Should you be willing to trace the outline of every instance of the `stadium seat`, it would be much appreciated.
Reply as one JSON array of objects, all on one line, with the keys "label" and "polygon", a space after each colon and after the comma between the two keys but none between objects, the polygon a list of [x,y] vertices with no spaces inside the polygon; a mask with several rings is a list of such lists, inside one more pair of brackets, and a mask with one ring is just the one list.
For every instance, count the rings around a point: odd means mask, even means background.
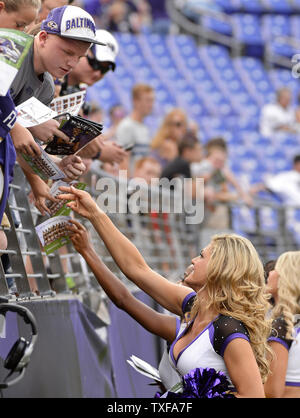
[{"label": "stadium seat", "polygon": [[233,221],[233,228],[236,232],[241,234],[248,233],[254,233],[256,230],[255,214],[254,209],[252,209],[245,207],[235,207],[232,209]]},{"label": "stadium seat", "polygon": [[233,60],[233,64],[239,73],[245,84],[245,87],[248,88],[249,92],[257,103],[261,106],[265,103],[272,102],[274,99],[274,88],[270,80],[267,72],[259,59],[250,57],[242,57]]},{"label": "stadium seat", "polygon": [[272,13],[278,13],[291,14],[293,11],[293,9],[290,1],[288,0],[263,0],[263,2],[265,6],[266,9]]},{"label": "stadium seat", "polygon": [[[295,15],[290,17],[290,26],[291,36],[297,39],[300,39],[300,17],[299,15]],[[300,8],[300,0],[299,2],[299,10]]]},{"label": "stadium seat", "polygon": [[259,15],[265,12],[265,9],[261,0],[237,0],[237,2],[239,5],[241,11],[244,12],[251,14],[259,14]]},{"label": "stadium seat", "polygon": [[220,33],[221,34],[231,36],[233,31],[232,30],[232,26],[231,24],[219,19],[213,17],[207,16],[203,16],[201,19],[201,25],[204,29],[209,30]]},{"label": "stadium seat", "polygon": [[274,87],[275,91],[276,90],[283,87],[288,87],[292,93],[293,97],[293,105],[297,105],[298,100],[298,96],[300,89],[299,80],[294,78],[290,69],[281,69],[283,68],[278,69],[274,68],[274,69],[268,71],[270,81]]},{"label": "stadium seat", "polygon": [[234,0],[215,0],[215,4],[225,13],[231,14],[232,13],[239,12],[240,10],[240,6],[238,1]]},{"label": "stadium seat", "polygon": [[260,210],[259,216],[260,220],[260,225],[261,231],[275,231],[279,229],[279,225],[278,212],[270,207],[265,207]]},{"label": "stadium seat", "polygon": [[299,13],[300,9],[300,0],[291,0],[291,3],[293,7],[295,13]]},{"label": "stadium seat", "polygon": [[268,43],[270,48],[269,51],[274,55],[276,55],[280,57],[286,57],[291,59],[294,55],[299,53],[299,49],[294,46],[293,46],[287,41],[283,38],[278,37]]},{"label": "stadium seat", "polygon": [[262,36],[264,41],[269,41],[279,36],[291,36],[290,24],[290,20],[289,16],[285,15],[281,15],[265,15],[261,18],[262,32]]},{"label": "stadium seat", "polygon": [[236,14],[232,17],[234,24],[234,34],[237,39],[241,42],[252,45],[252,44],[259,45],[263,45],[263,39],[261,31],[260,20],[256,15],[248,14]]}]

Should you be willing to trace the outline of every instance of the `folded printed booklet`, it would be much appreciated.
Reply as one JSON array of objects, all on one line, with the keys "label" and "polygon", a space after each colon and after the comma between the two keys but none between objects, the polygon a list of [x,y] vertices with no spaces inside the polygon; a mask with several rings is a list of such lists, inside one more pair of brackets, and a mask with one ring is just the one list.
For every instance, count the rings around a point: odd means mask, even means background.
[{"label": "folded printed booklet", "polygon": [[33,96],[15,108],[18,113],[17,122],[23,126],[27,128],[43,123],[57,116],[57,113],[34,97]]},{"label": "folded printed booklet", "polygon": [[36,232],[43,247],[47,255],[48,255],[70,242],[69,231],[65,228],[68,224],[71,217],[67,216],[57,216],[51,218],[40,224],[36,226]]},{"label": "folded printed booklet", "polygon": [[41,155],[37,157],[33,157],[23,154],[22,155],[23,158],[35,173],[44,180],[50,179],[54,180],[58,180],[62,179],[66,177],[65,173],[60,169],[44,150],[40,147],[41,151]]},{"label": "folded printed booklet", "polygon": [[66,141],[58,136],[54,136],[54,139],[46,146],[45,151],[50,154],[55,155],[71,155],[75,154],[84,147],[91,141],[101,134],[103,126],[102,125],[77,116],[66,114],[61,121],[59,129],[69,137],[69,141]]},{"label": "folded printed booklet", "polygon": [[161,379],[158,370],[145,361],[133,355],[132,355],[129,360],[126,361],[137,371],[145,376],[146,376],[159,382],[161,382]]},{"label": "folded printed booklet", "polygon": [[22,64],[25,57],[29,51],[32,44],[34,38],[27,34],[17,30],[0,28],[0,95],[5,96],[10,88],[10,87]]},{"label": "folded printed booklet", "polygon": [[[71,212],[71,208],[67,207],[66,202],[63,200],[59,200],[58,202],[54,202],[47,199],[45,203],[48,208],[50,212],[50,216],[69,216]],[[64,181],[59,180],[54,182],[50,190],[50,194],[54,197],[56,197],[59,195],[64,193],[63,191],[59,190],[59,187],[64,186],[72,186],[80,190],[84,190],[86,188],[86,184],[76,181],[69,183],[64,182]]]}]

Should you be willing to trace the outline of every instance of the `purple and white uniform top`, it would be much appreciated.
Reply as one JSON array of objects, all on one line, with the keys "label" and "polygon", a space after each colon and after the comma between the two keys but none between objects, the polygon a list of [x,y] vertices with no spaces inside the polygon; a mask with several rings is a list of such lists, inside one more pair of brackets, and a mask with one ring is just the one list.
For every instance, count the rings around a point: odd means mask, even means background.
[{"label": "purple and white uniform top", "polygon": [[218,315],[215,319],[208,324],[195,339],[186,346],[178,355],[177,359],[174,358],[174,346],[179,339],[187,332],[193,321],[187,324],[183,322],[170,348],[169,355],[169,359],[174,368],[178,371],[181,376],[185,375],[195,368],[212,368],[219,372],[220,371],[224,373],[231,383],[223,357],[224,353],[227,346],[231,341],[237,338],[241,338],[250,341],[248,331],[242,322],[230,316]]},{"label": "purple and white uniform top", "polygon": [[286,386],[295,386],[300,387],[300,323],[296,324],[294,328],[294,339],[286,339],[287,325],[283,317],[279,317],[273,321],[272,327],[272,331],[271,335],[268,340],[277,342],[283,345],[288,351],[288,362],[286,376]]}]

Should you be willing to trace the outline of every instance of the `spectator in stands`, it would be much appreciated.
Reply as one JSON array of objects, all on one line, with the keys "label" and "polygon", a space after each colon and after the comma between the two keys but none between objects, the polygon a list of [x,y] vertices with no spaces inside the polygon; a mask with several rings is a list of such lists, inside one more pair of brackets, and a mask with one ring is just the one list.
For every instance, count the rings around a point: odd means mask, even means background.
[{"label": "spectator in stands", "polygon": [[282,88],[277,91],[276,96],[276,103],[271,104],[267,104],[263,107],[261,111],[260,126],[260,132],[263,136],[270,137],[275,134],[280,132],[285,133],[293,133],[294,129],[293,127],[295,120],[295,115],[294,111],[291,106],[291,91],[287,88]]},{"label": "spectator in stands", "polygon": [[149,26],[151,21],[151,11],[148,2],[144,0],[133,1],[119,0],[113,0],[106,10],[106,15],[104,18],[103,22],[107,30],[114,32],[125,32],[138,33],[142,32],[144,28]]},{"label": "spectator in stands", "polygon": [[295,132],[295,134],[300,134],[300,107],[298,107],[297,109],[296,107],[295,114],[295,122],[293,126],[293,128]]},{"label": "spectator in stands", "polygon": [[[77,155],[84,159],[84,162],[90,166],[92,160],[98,160],[102,163],[119,164],[122,162],[127,155],[126,151],[119,145],[114,141],[109,141],[106,136],[102,134],[96,138],[87,146],[81,151],[79,151]],[[91,104],[87,116],[89,120],[93,120],[98,123],[103,123],[103,113],[100,107],[96,104]]]},{"label": "spectator in stands", "polygon": [[185,113],[181,108],[176,108],[167,113],[163,120],[161,125],[158,130],[151,143],[151,153],[150,155],[157,159],[163,168],[172,160],[178,155],[178,145],[180,141],[187,132],[188,124],[187,118]]},{"label": "spectator in stands", "polygon": [[[192,177],[190,166],[193,163],[201,161],[202,157],[202,146],[196,136],[190,132],[187,132],[180,141],[178,147],[178,156],[176,157],[165,166],[161,174],[162,187],[166,188],[172,192],[178,187],[179,187],[180,194],[182,190],[186,196],[192,199],[197,198],[197,184]],[[182,179],[174,186],[172,179]],[[163,179],[168,179],[172,184],[167,183],[164,186]]]},{"label": "spectator in stands", "polygon": [[76,89],[80,90],[81,84],[92,86],[103,78],[108,71],[115,71],[116,65],[116,59],[119,50],[119,46],[115,37],[106,30],[97,30],[96,33],[97,39],[106,45],[93,45],[88,51],[86,55],[81,56],[78,62],[69,74],[65,76],[65,80],[62,89],[61,95],[64,95],[71,91],[76,91]]},{"label": "spectator in stands", "polygon": [[293,166],[292,170],[288,171],[284,171],[274,175],[275,176],[267,176],[263,185],[256,190],[262,190],[266,189],[270,191],[280,197],[285,204],[300,206],[300,155],[296,155],[293,160]]},{"label": "spectator in stands", "polygon": [[111,164],[112,163],[102,163],[101,165],[101,169],[110,175],[116,177],[117,179],[120,174],[120,171],[119,164],[115,163]]},{"label": "spectator in stands", "polygon": [[297,101],[297,105],[295,111],[295,121],[293,125],[293,129],[295,134],[298,135],[300,134],[300,94],[298,94]]},{"label": "spectator in stands", "polygon": [[[185,280],[186,284],[196,283],[200,286],[191,314],[192,320],[181,329],[179,333],[175,331],[176,321],[163,316],[160,321],[151,322],[152,326],[161,325],[154,332],[169,341],[173,341],[170,351],[172,360],[181,376],[198,367],[211,367],[218,371],[222,370],[231,381],[237,396],[252,397],[264,397],[263,383],[269,372],[269,360],[265,357],[270,350],[267,344],[267,338],[271,330],[270,322],[265,318],[269,307],[265,291],[263,266],[255,249],[248,239],[232,234],[215,236],[209,245],[192,262],[194,268]],[[170,282],[154,271],[149,267],[137,249],[113,224],[108,217],[97,205],[88,193],[69,187],[60,187],[61,191],[66,192],[59,197],[70,201],[67,205],[75,211],[90,220],[119,267],[125,275],[152,296],[159,303],[175,313],[182,315],[182,304],[186,297],[191,293],[191,289]],[[93,270],[97,270],[96,265],[91,265],[96,259],[94,253],[88,251],[83,253]],[[81,236],[76,242],[84,241]],[[206,355],[200,355],[205,348]],[[125,309],[131,309],[127,303]],[[223,340],[229,344],[223,345]],[[212,333],[215,338],[210,338]]]},{"label": "spectator in stands", "polygon": [[264,268],[265,276],[266,284],[270,275],[274,271],[276,263],[277,260],[270,260],[264,264]]},{"label": "spectator in stands", "polygon": [[145,181],[150,185],[152,179],[152,184],[156,179],[158,183],[161,173],[161,167],[159,163],[153,158],[149,156],[146,156],[136,160],[132,179],[133,179],[136,184],[138,184],[140,180]]},{"label": "spectator in stands", "polygon": [[190,166],[192,163],[199,162],[202,158],[202,147],[198,139],[195,135],[188,131],[182,138],[179,142],[178,149],[178,156],[165,166],[166,167],[162,170],[161,177],[171,180],[176,177],[188,178],[192,178]]},{"label": "spectator in stands", "polygon": [[[106,125],[104,123],[103,131],[100,138],[102,142],[110,141],[110,143],[115,142],[115,132],[119,123],[126,116],[126,112],[121,104],[116,104],[109,109],[110,124],[108,129],[106,129]],[[95,122],[103,124],[105,117],[104,118],[104,112],[97,102],[93,102],[88,104],[89,108],[88,113],[88,119]]]},{"label": "spectator in stands", "polygon": [[62,7],[73,2],[72,0],[42,0],[42,5],[39,12],[37,22],[41,22],[45,19],[46,19],[51,10],[57,7]]},{"label": "spectator in stands", "polygon": [[271,373],[265,385],[265,392],[267,397],[291,397],[300,398],[300,302],[300,251],[290,251],[282,254],[276,262],[274,270],[269,274],[267,288],[273,297],[274,305],[271,313],[271,317],[273,321],[272,332],[269,343],[275,355],[270,367]]},{"label": "spectator in stands", "polygon": [[213,0],[183,0],[180,5],[180,9],[183,14],[189,19],[193,22],[198,23],[196,24],[201,23],[201,14],[207,12],[218,12],[222,11],[222,8]]},{"label": "spectator in stands", "polygon": [[[205,146],[206,158],[198,164],[193,164],[191,168],[193,176],[203,178],[205,183],[206,210],[205,221],[206,228],[221,229],[229,227],[229,215],[227,206],[220,204],[222,202],[229,202],[234,201],[240,198],[248,205],[252,205],[252,198],[242,189],[234,175],[227,165],[227,146],[224,138],[214,138],[207,142]],[[230,184],[235,188],[236,192],[232,192],[228,189]],[[215,202],[219,202],[216,206]]]},{"label": "spectator in stands", "polygon": [[153,88],[146,84],[141,83],[134,86],[131,93],[132,99],[132,112],[120,122],[116,131],[116,139],[119,145],[126,146],[133,143],[134,147],[127,159],[122,163],[121,168],[127,170],[129,176],[131,175],[130,170],[133,169],[134,162],[138,157],[147,155],[149,151],[150,139],[150,132],[144,121],[145,118],[152,113],[155,97]]},{"label": "spectator in stands", "polygon": [[[278,260],[270,260],[264,264],[265,283],[267,284],[270,279],[271,282],[273,274],[276,274],[275,269],[276,261]],[[270,304],[274,305],[274,299],[272,295],[271,294],[270,300]]]},{"label": "spectator in stands", "polygon": [[103,9],[105,9],[106,4],[110,4],[111,0],[75,0],[74,6],[75,5],[81,7],[94,17],[94,19],[98,16],[99,16],[103,13]]},{"label": "spectator in stands", "polygon": [[134,5],[137,9],[136,23],[136,27],[137,27],[139,32],[148,32],[152,25],[152,21],[151,6],[149,2],[149,0],[133,0]]},{"label": "spectator in stands", "polygon": [[97,123],[103,123],[104,118],[105,118],[103,109],[101,107],[97,102],[90,102],[89,105],[88,115],[88,119]]},{"label": "spectator in stands", "polygon": [[110,118],[110,124],[108,129],[104,130],[103,134],[101,135],[107,140],[116,140],[116,131],[119,124],[123,119],[126,115],[126,111],[124,107],[120,104],[115,104],[117,105],[114,105],[110,108],[108,113]]},{"label": "spectator in stands", "polygon": [[[140,158],[135,161],[132,175],[131,180],[131,185],[146,181],[147,184],[151,184],[151,180],[159,180],[161,172],[161,167],[157,160],[150,156]],[[111,164],[108,162],[102,164],[102,169],[112,175],[118,177],[119,172],[120,168],[120,164]]]},{"label": "spectator in stands", "polygon": [[171,24],[171,20],[167,12],[166,7],[166,3],[165,1],[157,0],[148,0],[149,3],[151,8],[151,13],[152,19],[151,30],[152,32],[167,35],[170,31]]},{"label": "spectator in stands", "polygon": [[188,121],[188,130],[190,131],[199,138],[200,141],[201,139],[201,133],[198,122],[194,120],[189,119],[191,120]]}]

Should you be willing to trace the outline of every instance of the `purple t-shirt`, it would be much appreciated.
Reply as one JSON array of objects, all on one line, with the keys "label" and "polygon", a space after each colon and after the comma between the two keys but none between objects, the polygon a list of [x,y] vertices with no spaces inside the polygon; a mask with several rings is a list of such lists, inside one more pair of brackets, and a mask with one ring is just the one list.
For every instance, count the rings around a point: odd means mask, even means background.
[{"label": "purple t-shirt", "polygon": [[4,180],[4,184],[3,189],[2,196],[0,200],[0,222],[1,222],[9,193],[9,185],[13,178],[13,171],[16,159],[16,153],[11,137],[9,133],[17,119],[17,113],[13,102],[8,92],[7,96],[0,96],[0,162],[2,169]]}]

